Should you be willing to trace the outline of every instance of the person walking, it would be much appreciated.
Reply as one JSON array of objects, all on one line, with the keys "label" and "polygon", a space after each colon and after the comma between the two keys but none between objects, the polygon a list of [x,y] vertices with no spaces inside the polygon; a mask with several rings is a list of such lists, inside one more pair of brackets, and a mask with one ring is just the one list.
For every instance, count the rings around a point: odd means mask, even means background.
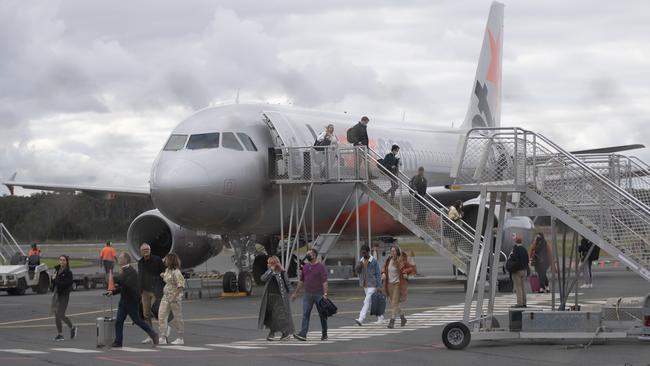
[{"label": "person walking", "polygon": [[408,260],[407,254],[402,252],[396,244],[390,248],[390,256],[385,260],[381,278],[384,282],[384,289],[388,298],[390,299],[391,309],[391,318],[387,327],[391,329],[394,328],[396,317],[400,316],[400,326],[403,326],[408,322],[401,309],[400,304],[406,301],[408,292],[408,276],[416,273],[416,268]]},{"label": "person walking", "polygon": [[518,236],[514,235],[514,245],[512,250],[506,263],[506,268],[509,272],[513,283],[513,287],[516,293],[517,302],[515,307],[526,307],[526,298],[525,281],[528,276],[529,270],[529,260],[528,253],[522,244],[522,239]]},{"label": "person walking", "polygon": [[390,197],[390,201],[394,200],[395,192],[399,186],[397,180],[399,168],[399,163],[400,159],[397,157],[399,153],[400,147],[395,144],[391,146],[391,150],[383,159],[382,168],[387,171],[391,173],[388,176],[390,180],[391,187],[385,192],[384,197]]},{"label": "person walking", "polygon": [[[144,321],[152,328],[152,319],[154,315],[152,311],[152,306],[156,301],[162,297],[164,284],[160,275],[165,272],[165,265],[160,257],[151,254],[151,246],[147,243],[143,243],[140,248],[141,257],[138,261],[138,282],[142,304],[142,312]],[[153,339],[147,338],[140,343],[151,343]]]},{"label": "person walking", "polygon": [[258,320],[258,329],[269,328],[269,333],[266,339],[273,342],[276,333],[281,333],[280,340],[287,340],[295,331],[290,306],[290,283],[287,273],[281,264],[278,256],[270,256],[267,261],[268,270],[261,276],[262,281],[266,283],[262,297]]},{"label": "person walking", "polygon": [[[583,276],[585,283],[579,287],[582,288],[593,288],[592,265],[593,261],[595,261],[599,259],[600,248],[598,246],[594,246],[593,242],[583,237],[578,247],[578,251],[580,258],[582,262],[586,262],[583,266]],[[592,246],[593,248],[590,253]]]},{"label": "person walking", "polygon": [[73,326],[73,325],[69,318],[65,315],[69,301],[69,295],[72,289],[73,283],[73,275],[70,269],[69,262],[69,257],[66,255],[61,255],[58,259],[58,263],[55,267],[56,272],[53,279],[52,288],[54,293],[52,300],[52,309],[55,316],[55,322],[57,330],[57,336],[53,339],[56,341],[63,341],[64,337],[62,333],[62,321],[70,328],[70,339],[74,339],[77,334],[78,328]]},{"label": "person walking", "polygon": [[351,127],[347,132],[347,138],[348,142],[354,146],[369,146],[369,140],[367,130],[367,126],[369,122],[369,118],[367,116],[363,116],[358,123]]},{"label": "person walking", "polygon": [[411,178],[409,185],[416,193],[416,218],[418,224],[422,225],[426,220],[426,209],[424,203],[426,199],[427,180],[424,176],[424,167],[420,166],[418,169],[418,173]]},{"label": "person walking", "polygon": [[547,275],[547,271],[553,262],[553,256],[551,248],[545,240],[543,233],[539,232],[536,236],[534,241],[529,248],[529,256],[530,264],[535,270],[538,273],[540,282],[540,293],[550,292],[549,281]]},{"label": "person walking", "polygon": [[108,282],[109,273],[113,272],[114,266],[114,262],[117,255],[116,250],[112,247],[112,243],[110,241],[106,241],[105,245],[100,252],[100,265],[104,268],[106,279],[106,284]]},{"label": "person walking", "polygon": [[[364,291],[365,295],[362,308],[357,319],[355,321],[357,325],[362,326],[365,319],[370,309],[372,296],[377,290],[381,291],[381,272],[379,264],[376,258],[370,255],[370,250],[367,245],[363,245],[360,250],[360,255],[361,257],[356,267],[356,272],[359,277],[359,285]],[[382,324],[384,319],[383,315],[377,317],[376,324]]]},{"label": "person walking", "polygon": [[[301,341],[306,341],[309,327],[311,312],[313,308],[323,297],[327,298],[328,294],[328,286],[327,269],[325,265],[318,261],[318,254],[317,250],[312,248],[307,253],[305,258],[307,262],[303,266],[300,276],[300,280],[294,292],[291,296],[291,300],[295,301],[297,294],[304,285],[305,291],[303,298],[303,311],[301,331],[293,337]],[[319,313],[322,333],[321,340],[328,340],[327,329],[328,331],[327,317]]]},{"label": "person walking", "polygon": [[160,275],[165,284],[163,291],[163,295],[160,303],[158,315],[160,337],[159,344],[168,344],[168,318],[171,310],[173,315],[178,338],[170,343],[174,345],[184,345],[184,323],[182,313],[182,303],[185,284],[185,279],[180,271],[181,265],[180,258],[174,253],[168,253],[164,260],[166,268],[165,272]]},{"label": "person walking", "polygon": [[127,315],[131,318],[134,323],[147,333],[155,347],[159,342],[158,334],[153,330],[151,326],[142,319],[139,312],[140,294],[138,287],[138,273],[130,266],[131,258],[128,253],[121,253],[118,257],[118,262],[120,274],[114,278],[117,286],[114,290],[108,290],[104,295],[111,296],[116,294],[120,294],[120,298],[115,323],[115,339],[111,346],[113,348],[121,348],[123,344],[123,328]]}]

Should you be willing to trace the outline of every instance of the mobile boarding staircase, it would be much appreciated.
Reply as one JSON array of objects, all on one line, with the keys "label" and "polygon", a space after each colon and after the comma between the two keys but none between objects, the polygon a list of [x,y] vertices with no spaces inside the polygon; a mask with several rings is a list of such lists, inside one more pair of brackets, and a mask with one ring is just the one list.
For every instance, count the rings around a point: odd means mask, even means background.
[{"label": "mobile boarding staircase", "polygon": [[[474,229],[462,221],[454,222],[447,217],[447,208],[431,195],[418,195],[409,185],[409,177],[401,173],[395,175],[383,168],[378,161],[381,157],[377,152],[366,147],[280,147],[270,150],[270,179],[280,186],[281,201],[287,185],[301,187],[304,194],[302,209],[292,203],[292,208],[289,225],[289,242],[295,229],[291,249],[282,252],[283,260],[286,263],[296,249],[299,233],[304,223],[308,204],[313,198],[313,186],[320,184],[342,184],[353,185],[353,189],[347,197],[327,233],[318,236],[321,238],[334,237],[326,246],[333,245],[353,215],[349,214],[338,233],[331,234],[344,211],[354,194],[358,218],[359,202],[363,195],[367,196],[370,202],[374,202],[415,235],[420,238],[442,256],[448,259],[462,275],[456,278],[464,279],[469,270],[472,250],[482,245],[483,237],[476,234]],[[386,194],[392,184],[396,187],[394,198]],[[284,222],[281,222],[282,237],[284,237]],[[359,230],[357,221],[357,247],[359,240]],[[503,252],[499,260],[506,260]],[[316,246],[320,239],[315,238]],[[318,250],[322,256],[324,250]],[[281,220],[285,215],[281,212]]]},{"label": "mobile boarding staircase", "polygon": [[14,238],[4,224],[0,222],[0,259],[1,263],[6,265],[11,264],[18,264],[16,263],[11,263],[12,259],[17,255],[25,256],[25,254]]},{"label": "mobile boarding staircase", "polygon": [[[646,164],[636,158],[619,155],[590,155],[576,156],[566,151],[542,135],[518,128],[471,129],[461,141],[457,163],[452,173],[456,183],[450,188],[457,190],[481,192],[482,210],[489,198],[488,210],[494,212],[498,197],[501,217],[505,203],[509,199],[517,205],[517,211],[535,215],[539,213],[556,218],[619,260],[630,269],[650,282],[650,208],[647,204],[650,200],[650,183],[647,178],[650,170]],[[493,318],[494,292],[489,298],[487,316],[483,316],[483,295],[486,276],[485,261],[488,255],[482,248],[474,247],[470,266],[464,316],[464,322],[468,324],[480,318]],[[470,320],[471,304],[477,284],[476,319]],[[495,245],[495,251],[500,250],[502,240],[499,233]],[[494,215],[488,213],[488,221]]]}]

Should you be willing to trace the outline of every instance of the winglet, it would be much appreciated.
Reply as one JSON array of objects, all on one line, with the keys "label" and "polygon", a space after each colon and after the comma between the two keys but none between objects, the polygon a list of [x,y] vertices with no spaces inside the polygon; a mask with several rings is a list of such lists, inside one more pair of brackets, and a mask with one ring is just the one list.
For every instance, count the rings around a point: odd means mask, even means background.
[{"label": "winglet", "polygon": [[11,196],[15,195],[14,194],[14,186],[10,184],[6,184],[13,181],[15,181],[16,175],[17,177],[17,172],[14,172],[9,181],[5,183],[6,188],[7,187],[9,191]]}]

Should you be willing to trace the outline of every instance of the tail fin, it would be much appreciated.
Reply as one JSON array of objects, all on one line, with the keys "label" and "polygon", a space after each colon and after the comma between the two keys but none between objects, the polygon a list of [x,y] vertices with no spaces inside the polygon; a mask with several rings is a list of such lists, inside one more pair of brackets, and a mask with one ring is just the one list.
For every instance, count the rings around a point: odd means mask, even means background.
[{"label": "tail fin", "polygon": [[468,129],[478,127],[500,127],[501,99],[502,53],[504,5],[498,2],[493,2],[490,9],[478,65],[472,89],[468,111],[461,129]]}]

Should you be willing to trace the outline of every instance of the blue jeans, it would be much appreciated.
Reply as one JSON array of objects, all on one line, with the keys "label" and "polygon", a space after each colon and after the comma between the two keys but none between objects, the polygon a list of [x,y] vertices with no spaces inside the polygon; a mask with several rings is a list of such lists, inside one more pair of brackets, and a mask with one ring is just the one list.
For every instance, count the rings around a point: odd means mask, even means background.
[{"label": "blue jeans", "polygon": [[[308,332],[310,320],[311,313],[312,309],[316,304],[322,297],[322,293],[305,293],[303,299],[303,314],[301,330],[299,335],[306,337]],[[327,317],[324,317],[319,314],[322,332],[322,336],[327,336]]]},{"label": "blue jeans", "polygon": [[133,322],[146,332],[152,339],[158,339],[158,334],[140,317],[139,310],[139,303],[124,302],[120,302],[117,312],[115,327],[115,343],[121,346],[123,342],[123,328],[127,315],[133,320]]}]

